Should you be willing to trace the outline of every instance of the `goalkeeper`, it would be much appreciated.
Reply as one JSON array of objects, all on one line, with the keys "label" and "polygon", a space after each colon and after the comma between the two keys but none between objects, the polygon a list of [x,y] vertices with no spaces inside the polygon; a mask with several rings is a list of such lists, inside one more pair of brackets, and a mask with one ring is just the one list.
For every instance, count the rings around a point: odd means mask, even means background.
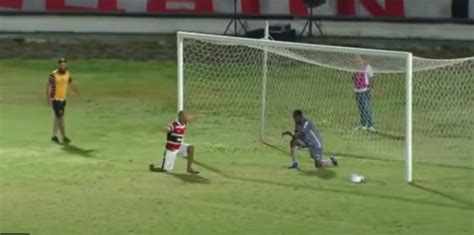
[{"label": "goalkeeper", "polygon": [[311,156],[314,160],[315,168],[321,168],[331,166],[337,166],[338,164],[335,156],[330,156],[328,160],[322,160],[323,144],[318,130],[314,124],[308,119],[304,117],[301,110],[296,110],[293,112],[293,116],[295,123],[295,129],[294,133],[287,131],[282,133],[282,136],[287,135],[291,136],[293,138],[290,142],[290,152],[292,160],[291,165],[287,168],[292,169],[298,169],[297,153],[298,149],[303,148],[308,148]]}]

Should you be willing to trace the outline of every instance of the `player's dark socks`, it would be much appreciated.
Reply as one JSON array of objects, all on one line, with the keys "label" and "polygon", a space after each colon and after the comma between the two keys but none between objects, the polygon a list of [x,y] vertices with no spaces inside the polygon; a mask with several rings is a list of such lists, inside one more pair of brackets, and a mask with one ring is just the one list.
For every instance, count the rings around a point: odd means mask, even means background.
[{"label": "player's dark socks", "polygon": [[51,138],[51,141],[56,142],[54,143],[60,144],[58,137],[54,136]]},{"label": "player's dark socks", "polygon": [[63,140],[64,144],[69,144],[71,141],[69,138],[65,137],[63,137]]}]

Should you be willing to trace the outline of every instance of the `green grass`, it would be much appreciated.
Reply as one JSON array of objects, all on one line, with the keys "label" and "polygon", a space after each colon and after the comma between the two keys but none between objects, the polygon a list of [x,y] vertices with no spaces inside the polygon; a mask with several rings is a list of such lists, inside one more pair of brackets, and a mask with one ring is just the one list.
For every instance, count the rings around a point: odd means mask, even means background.
[{"label": "green grass", "polygon": [[[420,145],[415,145],[415,184],[404,183],[402,158],[393,157],[393,151],[399,153],[403,143],[383,136],[369,136],[341,131],[331,132],[331,125],[322,125],[323,137],[329,150],[344,153],[340,158],[341,167],[315,171],[306,153],[301,153],[302,167],[301,171],[289,171],[283,168],[289,161],[283,140],[270,137],[280,129],[281,119],[269,117],[268,135],[273,147],[257,143],[258,129],[248,133],[242,132],[258,125],[254,122],[259,118],[246,118],[247,113],[228,119],[207,109],[203,110],[189,129],[189,141],[196,144],[199,176],[184,175],[184,160],[179,159],[174,174],[155,174],[147,171],[148,163],[160,161],[165,137],[158,130],[174,118],[176,103],[176,62],[141,62],[106,60],[74,61],[70,64],[74,79],[81,90],[81,97],[70,96],[67,108],[67,130],[73,141],[69,147],[55,145],[50,142],[52,113],[45,103],[44,93],[46,77],[55,61],[43,60],[2,60],[0,64],[0,232],[29,232],[36,234],[474,234],[473,168],[472,145],[470,138],[418,137]],[[383,146],[387,155],[371,156],[373,148],[361,149],[354,145],[354,138],[361,139],[375,146]],[[366,183],[356,185],[349,182],[349,177],[354,171],[367,177]],[[198,100],[190,101],[194,108],[203,107]],[[246,105],[254,104],[251,98],[243,101]]]}]

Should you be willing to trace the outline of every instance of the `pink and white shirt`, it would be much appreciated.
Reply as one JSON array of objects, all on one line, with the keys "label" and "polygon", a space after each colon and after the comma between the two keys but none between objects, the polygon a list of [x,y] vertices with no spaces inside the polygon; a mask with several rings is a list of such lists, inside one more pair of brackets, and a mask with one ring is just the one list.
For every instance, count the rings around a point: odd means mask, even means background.
[{"label": "pink and white shirt", "polygon": [[355,74],[354,81],[354,91],[357,92],[364,92],[370,90],[370,86],[371,80],[374,75],[373,69],[372,68],[368,63],[364,63],[363,65],[362,63],[360,70]]}]

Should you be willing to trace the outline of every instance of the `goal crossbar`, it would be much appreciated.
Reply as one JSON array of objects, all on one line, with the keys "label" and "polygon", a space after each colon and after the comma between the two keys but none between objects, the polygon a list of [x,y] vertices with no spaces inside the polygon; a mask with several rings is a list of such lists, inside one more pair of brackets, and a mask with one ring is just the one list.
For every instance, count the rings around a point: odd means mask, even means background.
[{"label": "goal crossbar", "polygon": [[281,47],[293,49],[312,50],[316,51],[329,52],[333,52],[335,51],[343,53],[360,54],[375,56],[379,56],[399,58],[406,58],[412,53],[408,52],[387,50],[370,49],[353,47],[334,46],[315,44],[303,43],[287,42],[267,40],[246,38],[230,36],[217,35],[197,33],[185,32],[177,32],[177,38],[178,42],[184,38],[188,38],[196,40],[200,40],[213,41],[217,43],[243,45],[251,46],[270,47]]}]

